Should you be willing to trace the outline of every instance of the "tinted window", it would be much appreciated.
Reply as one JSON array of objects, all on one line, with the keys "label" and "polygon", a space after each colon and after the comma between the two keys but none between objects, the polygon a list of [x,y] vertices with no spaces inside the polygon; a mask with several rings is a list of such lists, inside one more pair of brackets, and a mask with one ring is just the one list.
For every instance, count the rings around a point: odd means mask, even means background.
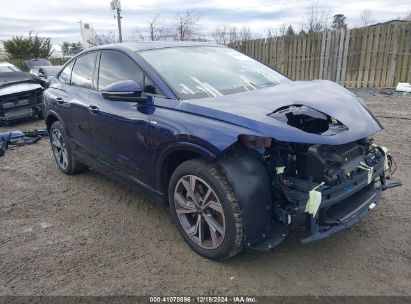
[{"label": "tinted window", "polygon": [[123,80],[132,80],[139,84],[140,86],[144,87],[144,75],[142,71],[135,62],[125,55],[118,52],[108,51],[103,51],[101,55],[99,75],[98,88],[100,90],[109,85],[116,82]]},{"label": "tinted window", "polygon": [[92,78],[94,70],[95,60],[97,52],[93,52],[79,57],[76,59],[72,72],[71,81],[71,85],[73,85],[88,88],[92,88]]},{"label": "tinted window", "polygon": [[72,62],[64,68],[64,69],[60,74],[58,78],[60,81],[66,84],[70,84],[71,77],[71,73],[74,61]]}]

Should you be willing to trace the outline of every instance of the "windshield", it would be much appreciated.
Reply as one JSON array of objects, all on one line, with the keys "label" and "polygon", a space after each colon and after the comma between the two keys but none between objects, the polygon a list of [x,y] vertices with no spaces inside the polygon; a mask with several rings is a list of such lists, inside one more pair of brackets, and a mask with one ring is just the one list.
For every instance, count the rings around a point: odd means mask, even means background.
[{"label": "windshield", "polygon": [[179,99],[194,99],[219,96],[258,89],[264,87],[273,86],[289,80],[284,76],[264,65],[232,49],[223,47],[201,46],[194,47],[181,47],[142,51],[139,53],[160,75],[172,89]]},{"label": "windshield", "polygon": [[20,70],[16,67],[12,65],[9,65],[5,66],[0,66],[0,73],[9,72],[19,72]]}]

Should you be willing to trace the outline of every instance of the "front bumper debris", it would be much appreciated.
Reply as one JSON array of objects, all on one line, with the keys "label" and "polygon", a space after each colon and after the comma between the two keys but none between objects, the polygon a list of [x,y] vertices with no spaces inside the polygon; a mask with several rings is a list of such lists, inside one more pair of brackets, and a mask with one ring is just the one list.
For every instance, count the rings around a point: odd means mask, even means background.
[{"label": "front bumper debris", "polygon": [[322,210],[322,214],[319,216],[310,216],[311,235],[301,240],[302,243],[307,243],[327,238],[332,235],[340,231],[347,229],[360,221],[364,218],[379,204],[381,195],[381,188],[377,188],[373,186],[369,186],[358,192],[352,196],[340,202],[341,203],[326,210]]},{"label": "front bumper debris", "polygon": [[[365,171],[340,184],[330,187],[323,186],[321,190],[322,200],[318,211],[314,214],[310,214],[306,212],[306,208],[309,190],[314,188],[316,184],[311,182],[295,179],[289,179],[293,184],[298,186],[291,189],[287,187],[283,187],[283,191],[289,201],[293,203],[293,208],[276,208],[277,217],[283,219],[282,223],[274,220],[268,232],[261,237],[258,241],[250,245],[251,248],[262,251],[269,251],[283,241],[293,229],[300,228],[306,228],[311,234],[300,241],[303,243],[309,243],[327,238],[356,224],[364,218],[380,203],[381,197],[381,192],[387,189],[400,186],[400,183],[396,183],[386,184],[384,169],[384,162],[380,161],[373,169],[371,183],[368,183],[368,172]],[[377,186],[378,178],[381,185]]]},{"label": "front bumper debris", "polygon": [[48,136],[48,130],[44,129],[39,130],[35,129],[32,131],[17,131],[19,130],[8,132],[0,133],[0,157],[3,156],[8,148],[16,148],[22,146],[37,143],[41,139]]}]

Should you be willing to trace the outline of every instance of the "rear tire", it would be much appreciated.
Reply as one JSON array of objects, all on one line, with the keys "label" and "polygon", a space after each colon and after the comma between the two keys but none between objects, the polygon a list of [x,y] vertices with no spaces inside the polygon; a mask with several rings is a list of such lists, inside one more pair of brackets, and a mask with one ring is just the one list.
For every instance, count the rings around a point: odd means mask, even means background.
[{"label": "rear tire", "polygon": [[240,207],[234,192],[225,177],[218,169],[215,164],[210,163],[202,159],[194,159],[185,162],[178,167],[173,173],[169,185],[169,200],[171,212],[178,229],[183,238],[195,252],[207,258],[215,260],[225,260],[239,253],[243,248],[244,243],[243,224]]},{"label": "rear tire", "polygon": [[87,169],[87,167],[76,160],[72,152],[72,147],[70,141],[64,128],[60,121],[55,121],[52,125],[49,132],[50,136],[50,141],[52,149],[53,154],[59,169],[65,174],[70,175],[83,171]]}]

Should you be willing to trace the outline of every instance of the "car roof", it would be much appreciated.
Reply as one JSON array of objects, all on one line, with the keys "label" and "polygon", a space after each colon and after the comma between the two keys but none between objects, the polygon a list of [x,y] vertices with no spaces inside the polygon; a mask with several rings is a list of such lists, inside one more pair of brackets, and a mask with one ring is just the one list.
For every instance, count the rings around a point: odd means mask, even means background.
[{"label": "car roof", "polygon": [[40,58],[36,58],[34,59],[30,59],[25,61],[26,64],[28,68],[31,68],[39,66],[50,66],[52,65],[50,61],[46,59]]},{"label": "car roof", "polygon": [[42,66],[38,67],[46,70],[51,69],[58,69],[62,67],[62,65],[53,65],[51,66]]},{"label": "car roof", "polygon": [[221,45],[212,43],[204,42],[180,41],[144,41],[140,42],[131,42],[111,44],[106,45],[98,46],[88,49],[88,50],[109,49],[127,49],[135,52],[155,49],[170,48],[178,47],[207,46],[218,46],[222,47]]}]

